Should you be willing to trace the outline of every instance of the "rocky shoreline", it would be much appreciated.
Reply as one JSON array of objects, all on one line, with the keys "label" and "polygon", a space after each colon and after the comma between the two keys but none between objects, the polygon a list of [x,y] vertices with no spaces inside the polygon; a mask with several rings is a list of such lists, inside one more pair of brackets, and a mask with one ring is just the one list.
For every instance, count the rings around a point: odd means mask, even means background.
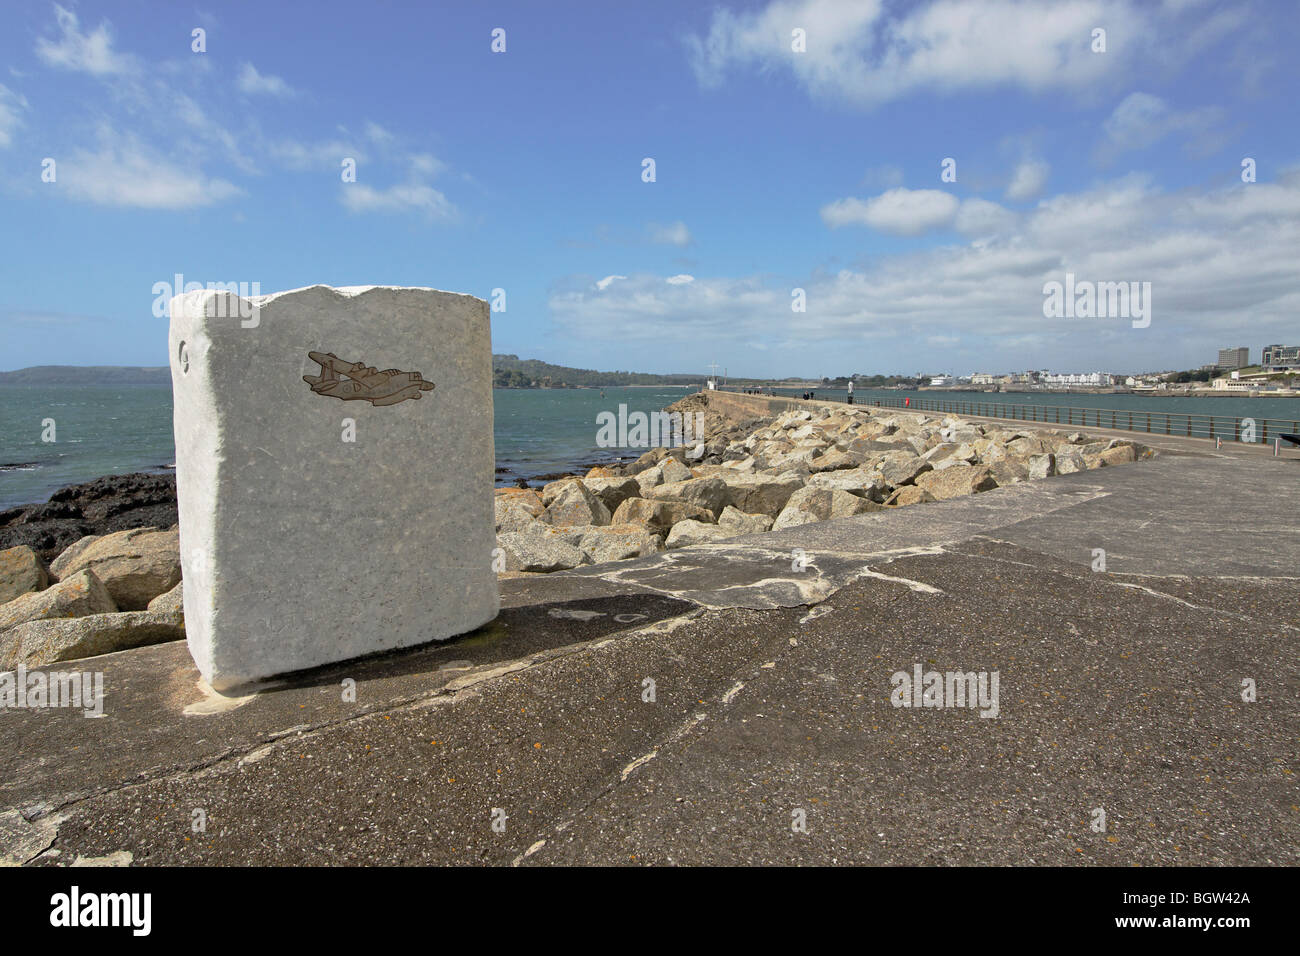
[{"label": "rocky shoreline", "polygon": [[[542,573],[631,558],[836,518],[916,506],[1023,482],[1131,462],[1155,454],[1150,448],[1122,439],[1094,440],[1084,433],[1025,428],[859,406],[801,408],[773,417],[732,418],[710,407],[705,392],[670,405],[668,412],[704,414],[703,437],[683,446],[655,448],[628,463],[599,466],[534,487],[495,488],[497,548],[491,559],[498,574]],[[185,636],[174,476],[129,473],[60,489],[47,502],[0,511],[0,670],[38,667]]]},{"label": "rocky shoreline", "polygon": [[90,482],[68,486],[57,490],[47,501],[0,510],[0,550],[22,545],[30,547],[45,561],[50,561],[71,544],[89,535],[102,535],[142,527],[171,527],[178,523],[175,474],[131,473],[102,477]]}]

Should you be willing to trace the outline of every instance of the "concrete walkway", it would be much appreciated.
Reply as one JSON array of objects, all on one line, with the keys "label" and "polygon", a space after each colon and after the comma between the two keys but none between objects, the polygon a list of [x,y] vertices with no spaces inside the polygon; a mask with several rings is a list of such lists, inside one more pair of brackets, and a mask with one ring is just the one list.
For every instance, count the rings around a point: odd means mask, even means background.
[{"label": "concrete walkway", "polygon": [[[1271,457],[1182,453],[926,505],[848,518],[630,561],[502,582],[505,610],[493,625],[449,643],[321,671],[234,702],[204,693],[183,643],[107,655],[71,666],[103,672],[107,698],[102,719],[65,711],[0,711],[0,849],[11,861],[51,867],[81,860],[142,864],[611,864],[734,863],[1005,864],[1300,864],[1300,669],[1295,648],[1300,637],[1300,467]],[[924,670],[999,673],[998,717],[967,708],[894,708],[891,674]],[[1254,681],[1258,700],[1243,702],[1242,680]],[[355,702],[343,699],[344,678],[355,681]]]}]

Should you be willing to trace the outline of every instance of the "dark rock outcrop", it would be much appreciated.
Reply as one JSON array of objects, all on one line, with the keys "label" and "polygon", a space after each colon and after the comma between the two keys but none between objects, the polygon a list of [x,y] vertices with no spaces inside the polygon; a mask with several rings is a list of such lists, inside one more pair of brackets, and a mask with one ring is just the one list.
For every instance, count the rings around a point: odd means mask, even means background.
[{"label": "dark rock outcrop", "polygon": [[69,486],[56,491],[47,502],[27,505],[0,511],[0,550],[22,545],[30,547],[48,563],[69,545],[88,535],[100,535],[141,527],[168,528],[178,523],[174,475],[133,473],[106,476],[87,483]]}]

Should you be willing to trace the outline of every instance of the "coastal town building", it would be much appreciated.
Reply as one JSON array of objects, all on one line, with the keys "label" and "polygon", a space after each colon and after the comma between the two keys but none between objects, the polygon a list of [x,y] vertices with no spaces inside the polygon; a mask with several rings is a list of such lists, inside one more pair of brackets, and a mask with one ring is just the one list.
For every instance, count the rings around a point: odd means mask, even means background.
[{"label": "coastal town building", "polygon": [[1089,373],[1045,373],[1040,380],[1049,387],[1082,386],[1099,387],[1112,385],[1115,377],[1107,373],[1099,372]]},{"label": "coastal town building", "polygon": [[1249,348],[1245,347],[1219,348],[1217,367],[1224,369],[1238,369],[1247,367],[1249,363]]},{"label": "coastal town building", "polygon": [[1265,371],[1282,372],[1300,369],[1300,346],[1287,346],[1274,344],[1265,346],[1263,350],[1261,365]]}]

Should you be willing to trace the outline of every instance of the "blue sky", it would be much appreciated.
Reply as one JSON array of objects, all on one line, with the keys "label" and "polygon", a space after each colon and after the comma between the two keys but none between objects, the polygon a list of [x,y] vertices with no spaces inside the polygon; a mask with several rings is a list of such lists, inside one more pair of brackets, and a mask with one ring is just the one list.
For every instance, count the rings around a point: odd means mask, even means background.
[{"label": "blue sky", "polygon": [[[561,3],[51,3],[8,2],[0,36],[0,370],[36,364],[165,364],[166,320],[152,315],[155,282],[257,282],[264,293],[319,283],[425,285],[484,296],[504,288],[506,309],[493,315],[493,350],[587,368],[698,372],[714,361],[741,375],[1189,368],[1213,361],[1218,347],[1300,341],[1300,138],[1294,121],[1300,5],[1278,2],[1078,0],[961,2]],[[1070,272],[1085,281],[1152,283],[1151,325],[1135,329],[1127,318],[1045,318],[1043,285]],[[341,161],[356,159],[356,183],[341,182]],[[942,160],[956,159],[956,182],[941,181]],[[192,30],[205,30],[206,53],[192,52]],[[792,289],[804,289],[806,312],[792,312]],[[1256,182],[1241,181],[1245,157],[1255,160]],[[505,30],[505,53],[491,51],[495,28]],[[654,158],[656,181],[642,181],[644,158]],[[55,182],[41,181],[44,159],[54,159]]]}]

